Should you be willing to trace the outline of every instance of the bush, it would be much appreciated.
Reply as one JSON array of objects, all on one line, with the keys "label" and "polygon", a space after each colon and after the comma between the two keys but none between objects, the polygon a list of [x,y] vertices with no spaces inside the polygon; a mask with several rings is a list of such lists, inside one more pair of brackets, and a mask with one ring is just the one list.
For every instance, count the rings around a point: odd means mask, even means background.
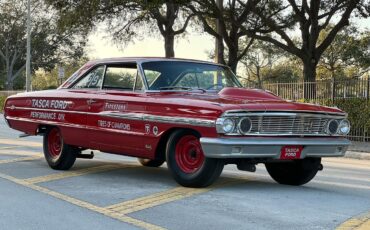
[{"label": "bush", "polygon": [[[355,137],[355,134],[360,135],[370,134],[370,101],[364,98],[344,98],[342,99],[336,99],[333,101],[330,99],[325,99],[317,100],[314,102],[321,105],[330,106],[335,106],[347,113],[348,113],[348,119],[351,124],[351,132]],[[304,102],[313,102],[308,100],[307,100]]]},{"label": "bush", "polygon": [[3,112],[3,108],[5,101],[5,99],[8,97],[4,96],[0,96],[0,112]]}]

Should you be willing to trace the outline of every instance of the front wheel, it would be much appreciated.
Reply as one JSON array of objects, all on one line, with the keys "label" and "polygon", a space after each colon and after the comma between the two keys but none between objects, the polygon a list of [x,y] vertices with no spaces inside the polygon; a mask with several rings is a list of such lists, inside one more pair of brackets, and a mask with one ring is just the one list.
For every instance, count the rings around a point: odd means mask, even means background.
[{"label": "front wheel", "polygon": [[218,159],[206,158],[203,153],[199,139],[200,138],[198,134],[194,132],[186,130],[178,130],[171,135],[168,141],[166,151],[166,160],[168,167],[176,181],[181,185],[187,187],[206,187],[213,183],[220,175],[224,166],[224,162]]},{"label": "front wheel", "polygon": [[318,171],[321,167],[321,158],[306,158],[304,159],[296,160],[289,162],[281,162],[265,163],[265,166],[270,176],[277,182],[281,184],[292,185],[296,186],[306,184],[314,178]]},{"label": "front wheel", "polygon": [[44,155],[47,162],[52,169],[59,170],[66,170],[70,169],[73,165],[76,159],[76,157],[80,150],[72,146],[68,145],[64,143],[62,135],[60,129],[56,127],[53,127],[48,129],[44,135],[43,140],[43,145]]}]

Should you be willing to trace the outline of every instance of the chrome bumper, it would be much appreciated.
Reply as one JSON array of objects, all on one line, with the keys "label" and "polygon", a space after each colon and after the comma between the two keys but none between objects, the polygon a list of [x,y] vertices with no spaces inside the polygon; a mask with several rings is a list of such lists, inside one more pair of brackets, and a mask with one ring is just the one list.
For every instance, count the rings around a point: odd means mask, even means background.
[{"label": "chrome bumper", "polygon": [[302,146],[304,147],[301,154],[301,158],[310,157],[332,157],[343,156],[351,142],[344,138],[284,138],[278,137],[274,138],[254,137],[245,137],[241,138],[200,138],[203,151],[206,157],[213,158],[270,158],[279,159],[280,157],[282,147],[291,145],[296,146]]}]

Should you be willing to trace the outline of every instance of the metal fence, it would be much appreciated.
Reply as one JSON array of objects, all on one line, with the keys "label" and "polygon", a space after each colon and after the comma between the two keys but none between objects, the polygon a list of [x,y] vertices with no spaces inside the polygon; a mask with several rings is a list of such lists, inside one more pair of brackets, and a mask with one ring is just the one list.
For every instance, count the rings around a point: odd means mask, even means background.
[{"label": "metal fence", "polygon": [[[278,82],[270,83],[266,83],[262,85],[262,89],[268,90],[276,94],[285,99],[294,100],[304,100],[302,99],[313,101],[317,100],[320,101],[324,99],[333,99],[331,100],[346,98],[364,98],[369,99],[370,95],[370,81],[369,77],[364,79],[338,80],[324,80],[313,82],[286,82],[282,83]],[[248,87],[256,88],[257,84],[246,84],[247,88]]]},{"label": "metal fence", "polygon": [[[313,82],[304,82],[266,83],[262,85],[262,89],[268,90],[281,97],[288,100],[301,101],[316,103],[328,106],[337,106],[338,100],[355,99],[353,98],[367,99],[364,103],[368,103],[370,107],[370,78],[365,78],[363,79],[339,80],[324,80]],[[349,137],[352,141],[370,142],[370,129],[360,122],[351,120],[353,125]],[[252,83],[246,86],[249,87],[256,87]]]},{"label": "metal fence", "polygon": [[23,91],[0,91],[0,96],[6,96],[7,97],[21,92],[25,92]]}]

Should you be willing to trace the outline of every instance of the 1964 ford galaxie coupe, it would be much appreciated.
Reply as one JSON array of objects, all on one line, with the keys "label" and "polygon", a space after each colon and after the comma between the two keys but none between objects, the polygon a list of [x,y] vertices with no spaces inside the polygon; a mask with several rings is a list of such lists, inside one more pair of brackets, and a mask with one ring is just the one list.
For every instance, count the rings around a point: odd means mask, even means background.
[{"label": "1964 ford galaxie coupe", "polygon": [[244,89],[230,69],[222,65],[199,61],[175,59],[149,58],[119,58],[93,61],[87,63],[56,90],[52,90],[17,94],[8,98],[5,104],[5,117],[10,127],[30,135],[43,135],[44,155],[51,168],[59,170],[66,170],[72,167],[77,157],[90,157],[81,153],[82,149],[93,149],[105,152],[137,157],[144,166],[157,167],[166,162],[175,180],[183,186],[198,187],[208,186],[219,177],[225,164],[236,164],[239,170],[255,171],[255,164],[264,163],[268,172],[275,181],[282,184],[301,185],[310,181],[322,167],[320,157],[335,157],[344,155],[350,142],[345,138],[351,128],[344,112],[338,109],[309,104],[297,103],[284,100],[271,93],[257,89]]}]

